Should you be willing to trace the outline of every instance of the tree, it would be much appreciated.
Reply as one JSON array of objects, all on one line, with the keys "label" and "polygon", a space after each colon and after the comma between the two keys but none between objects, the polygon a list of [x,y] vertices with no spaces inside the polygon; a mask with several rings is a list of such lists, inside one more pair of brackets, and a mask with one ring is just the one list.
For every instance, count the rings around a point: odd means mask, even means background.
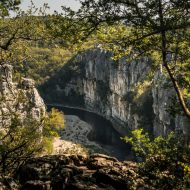
[{"label": "tree", "polygon": [[25,119],[25,121],[24,122],[19,119],[15,114],[15,118],[12,114],[11,118],[12,116],[11,125],[6,127],[1,128],[0,141],[0,173],[4,175],[13,175],[18,168],[23,163],[31,156],[38,154],[42,151],[42,144],[40,140],[41,139],[41,135],[39,131],[41,124],[31,119]]},{"label": "tree", "polygon": [[43,136],[43,145],[44,147],[43,151],[47,153],[52,153],[53,149],[53,143],[54,137],[58,137],[59,135],[60,130],[64,128],[64,117],[63,113],[59,111],[56,109],[52,108],[52,109],[47,115],[44,121]]},{"label": "tree", "polygon": [[[28,158],[44,153],[51,152],[53,137],[58,135],[58,130],[64,126],[64,118],[62,114],[54,110],[38,121],[30,115],[31,107],[33,104],[26,95],[24,91],[18,90],[18,93],[12,89],[12,81],[8,80],[8,76],[5,70],[5,76],[1,77],[1,82],[6,84],[9,94],[1,95],[1,103],[5,101],[6,110],[5,114],[2,110],[1,117],[0,140],[0,175],[4,176],[15,174],[20,165],[25,162]],[[0,2],[0,64],[2,65],[9,61],[14,64],[18,64],[25,58],[22,54],[28,41],[38,41],[48,37],[45,35],[44,22],[44,17],[34,16],[32,14],[33,8],[25,13],[19,10],[17,6],[21,2],[17,0],[5,0]],[[9,10],[17,10],[17,15],[11,19],[9,16]],[[25,118],[24,113],[19,112],[19,106],[24,107],[27,115]],[[8,96],[9,100],[6,100]]]},{"label": "tree", "polygon": [[57,110],[53,109],[52,108],[51,112],[47,113],[45,117],[38,121],[31,117],[23,118],[18,116],[18,112],[11,112],[9,116],[11,119],[10,125],[3,126],[0,130],[0,174],[7,175],[13,175],[17,172],[19,167],[28,159],[34,156],[47,153],[52,153],[53,148],[53,144],[54,137],[57,137],[60,129],[63,129],[64,125],[64,117],[62,113]]},{"label": "tree", "polygon": [[[45,14],[47,7],[47,5],[40,9],[37,9],[31,1],[31,7],[27,11],[23,11],[19,9],[20,0],[5,0],[0,3],[0,10],[5,10],[0,16],[0,39],[1,37],[0,44],[0,63],[7,62],[16,63],[17,65],[24,60],[26,60],[27,54],[27,50],[30,45],[29,42],[33,42],[45,40],[50,39],[50,35],[46,32],[45,23],[46,19]],[[10,11],[15,12],[14,17],[9,15]]]},{"label": "tree", "polygon": [[139,175],[146,180],[144,180],[144,186],[148,185],[147,189],[156,189],[161,190],[174,189],[179,190],[187,188],[188,180],[190,176],[190,164],[189,160],[190,152],[190,147],[186,143],[184,139],[183,135],[176,134],[172,133],[165,137],[158,137],[153,140],[150,139],[147,133],[144,133],[142,129],[132,131],[132,136],[123,138],[125,142],[131,143],[133,149],[137,156],[141,156],[142,160],[139,164]]},{"label": "tree", "polygon": [[4,18],[5,16],[9,16],[9,11],[12,10],[12,11],[18,9],[18,5],[22,2],[19,0],[1,0],[0,5],[0,18],[2,17]]},{"label": "tree", "polygon": [[[109,0],[87,0],[81,1],[82,7],[75,14],[67,9],[65,9],[65,14],[67,17],[74,18],[74,23],[82,23],[82,30],[87,32],[80,32],[84,35],[89,36],[95,31],[99,30],[105,34],[113,34],[110,39],[106,39],[106,35],[104,35],[104,41],[113,51],[117,50],[116,52],[129,57],[148,56],[157,55],[157,61],[161,63],[161,67],[163,67],[167,74],[176,92],[179,102],[184,113],[190,119],[190,110],[186,99],[190,94],[189,88],[190,86],[190,70],[189,66],[190,60],[189,54],[190,20],[190,2],[185,0]],[[116,25],[123,30],[123,35],[118,34],[117,29],[115,33],[110,28],[106,29],[105,22],[108,26],[112,25],[112,26]],[[87,30],[84,30],[85,26]]]}]

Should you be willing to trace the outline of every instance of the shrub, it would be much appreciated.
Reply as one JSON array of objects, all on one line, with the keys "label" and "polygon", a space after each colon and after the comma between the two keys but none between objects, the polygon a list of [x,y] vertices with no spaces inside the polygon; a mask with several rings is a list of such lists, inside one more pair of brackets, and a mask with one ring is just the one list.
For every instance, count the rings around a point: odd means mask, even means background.
[{"label": "shrub", "polygon": [[[47,115],[43,122],[39,122],[33,119],[29,118],[23,119],[14,114],[13,113],[10,125],[5,127],[1,128],[0,133],[0,173],[4,175],[14,175],[17,171],[20,166],[29,158],[33,156],[39,155],[42,153],[50,153],[52,150],[52,146],[53,138],[58,135],[59,130],[64,127],[64,118],[62,113],[54,109],[49,113]],[[43,125],[43,133],[41,131]]]},{"label": "shrub", "polygon": [[54,137],[58,137],[59,135],[59,131],[64,128],[64,117],[63,113],[54,108],[51,108],[53,109],[49,112],[44,120],[43,136],[43,140],[44,152],[49,153],[51,153],[53,150],[53,141]]},{"label": "shrub", "polygon": [[189,174],[190,164],[189,158],[190,154],[190,150],[189,145],[187,145],[184,139],[183,135],[179,134],[171,133],[166,137],[158,137],[152,140],[149,137],[147,133],[143,133],[143,129],[139,129],[132,132],[132,137],[124,137],[123,140],[132,144],[132,148],[138,157],[142,158],[142,162],[139,165],[139,175],[145,179],[144,182],[150,189],[164,190],[173,189],[178,190],[182,190],[187,188],[188,180],[190,176]]}]

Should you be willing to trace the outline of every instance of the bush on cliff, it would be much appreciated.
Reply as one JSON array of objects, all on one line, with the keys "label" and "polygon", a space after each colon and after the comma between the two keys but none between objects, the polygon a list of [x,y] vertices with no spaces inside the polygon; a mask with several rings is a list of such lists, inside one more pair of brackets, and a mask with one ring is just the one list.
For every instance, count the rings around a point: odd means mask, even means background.
[{"label": "bush on cliff", "polygon": [[139,164],[139,175],[143,177],[145,182],[149,187],[150,189],[165,190],[171,189],[182,190],[187,188],[188,180],[190,177],[190,163],[189,159],[190,155],[190,147],[186,143],[182,135],[172,133],[165,137],[158,137],[153,140],[149,138],[147,133],[143,133],[143,129],[139,129],[132,132],[132,137],[124,137],[125,142],[131,143],[134,151],[138,157],[136,158],[140,158],[141,162]]},{"label": "bush on cliff", "polygon": [[59,131],[64,128],[64,117],[63,113],[59,111],[56,109],[52,108],[52,109],[48,114],[44,121],[43,138],[43,142],[44,150],[43,148],[44,153],[48,153],[48,154],[52,153],[53,149],[53,141],[54,137],[58,137],[59,135]]}]

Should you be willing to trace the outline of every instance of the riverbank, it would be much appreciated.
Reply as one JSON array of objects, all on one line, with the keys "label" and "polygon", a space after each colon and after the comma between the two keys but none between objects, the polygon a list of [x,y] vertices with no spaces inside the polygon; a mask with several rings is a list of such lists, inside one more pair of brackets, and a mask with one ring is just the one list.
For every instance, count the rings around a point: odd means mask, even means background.
[{"label": "riverbank", "polygon": [[106,153],[102,148],[100,145],[95,142],[89,140],[88,137],[89,134],[92,130],[92,126],[87,123],[83,121],[78,117],[73,115],[65,115],[65,126],[64,130],[60,132],[60,138],[55,138],[53,145],[53,154],[73,154],[88,155],[89,152],[102,152]]},{"label": "riverbank", "polygon": [[84,111],[90,113],[95,114],[101,117],[102,117],[112,123],[112,127],[121,135],[119,136],[125,136],[130,134],[130,130],[124,126],[126,126],[126,123],[117,118],[109,118],[105,115],[102,114],[102,113],[89,109],[79,106],[72,106],[67,104],[53,103],[47,103],[46,101],[46,106],[51,108],[52,107],[63,108],[74,109],[80,111]]}]

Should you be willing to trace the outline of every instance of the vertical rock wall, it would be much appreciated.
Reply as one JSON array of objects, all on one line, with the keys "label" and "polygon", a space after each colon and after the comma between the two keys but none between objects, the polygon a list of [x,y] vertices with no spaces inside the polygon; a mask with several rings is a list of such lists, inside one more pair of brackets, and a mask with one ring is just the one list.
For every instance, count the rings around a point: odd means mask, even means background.
[{"label": "vertical rock wall", "polygon": [[[189,133],[188,129],[190,125],[189,121],[180,116],[172,117],[167,110],[167,104],[170,104],[170,97],[176,93],[171,89],[164,89],[165,78],[162,73],[157,72],[154,77],[150,78],[152,64],[151,60],[147,58],[143,58],[137,61],[127,63],[125,58],[118,61],[112,61],[110,53],[99,49],[94,49],[79,55],[51,79],[42,87],[42,93],[47,102],[52,103],[72,104],[75,97],[81,97],[79,106],[82,106],[89,110],[96,112],[102,115],[113,122],[115,128],[122,134],[126,134],[128,130],[132,130],[138,128],[144,128],[155,135],[165,135],[172,130],[179,129],[185,133]],[[68,65],[70,65],[70,74],[68,71]],[[50,95],[52,90],[54,94]],[[47,93],[49,97],[46,96]]]},{"label": "vertical rock wall", "polygon": [[34,81],[30,79],[22,78],[20,83],[14,83],[12,79],[12,66],[5,64],[0,66],[0,120],[0,128],[2,127],[9,126],[13,117],[18,117],[21,121],[27,118],[30,118],[40,122],[40,121],[45,115],[45,105],[37,90],[34,85]]},{"label": "vertical rock wall", "polygon": [[180,115],[178,115],[172,116],[169,110],[172,109],[171,105],[173,104],[172,99],[177,96],[175,96],[176,93],[173,88],[171,84],[161,72],[157,72],[154,77],[154,79],[152,85],[153,105],[152,104],[155,117],[154,122],[154,134],[157,136],[161,134],[167,134],[172,131],[177,130],[184,133],[187,139],[188,137],[189,139],[190,131],[190,121],[187,117]]},{"label": "vertical rock wall", "polygon": [[[111,59],[111,54],[107,52],[98,50],[94,50],[87,53],[78,59],[85,63],[85,74],[83,78],[83,89],[85,106],[87,109],[94,110],[98,112],[114,122],[118,131],[118,126],[125,126],[120,129],[122,133],[127,131],[124,129],[135,129],[141,126],[140,125],[139,122],[144,119],[138,112],[135,108],[139,106],[143,108],[143,104],[147,101],[152,101],[151,91],[147,89],[146,93],[146,97],[136,101],[138,102],[133,101],[133,92],[138,85],[141,80],[142,82],[150,68],[151,67],[147,66],[148,59],[142,59],[138,61],[130,63],[126,63],[126,59],[122,59],[116,62]],[[152,121],[149,121],[146,126],[147,129],[152,130]],[[150,118],[146,118],[147,122]],[[139,105],[135,105],[139,102]],[[152,107],[149,108],[152,109]]]}]

